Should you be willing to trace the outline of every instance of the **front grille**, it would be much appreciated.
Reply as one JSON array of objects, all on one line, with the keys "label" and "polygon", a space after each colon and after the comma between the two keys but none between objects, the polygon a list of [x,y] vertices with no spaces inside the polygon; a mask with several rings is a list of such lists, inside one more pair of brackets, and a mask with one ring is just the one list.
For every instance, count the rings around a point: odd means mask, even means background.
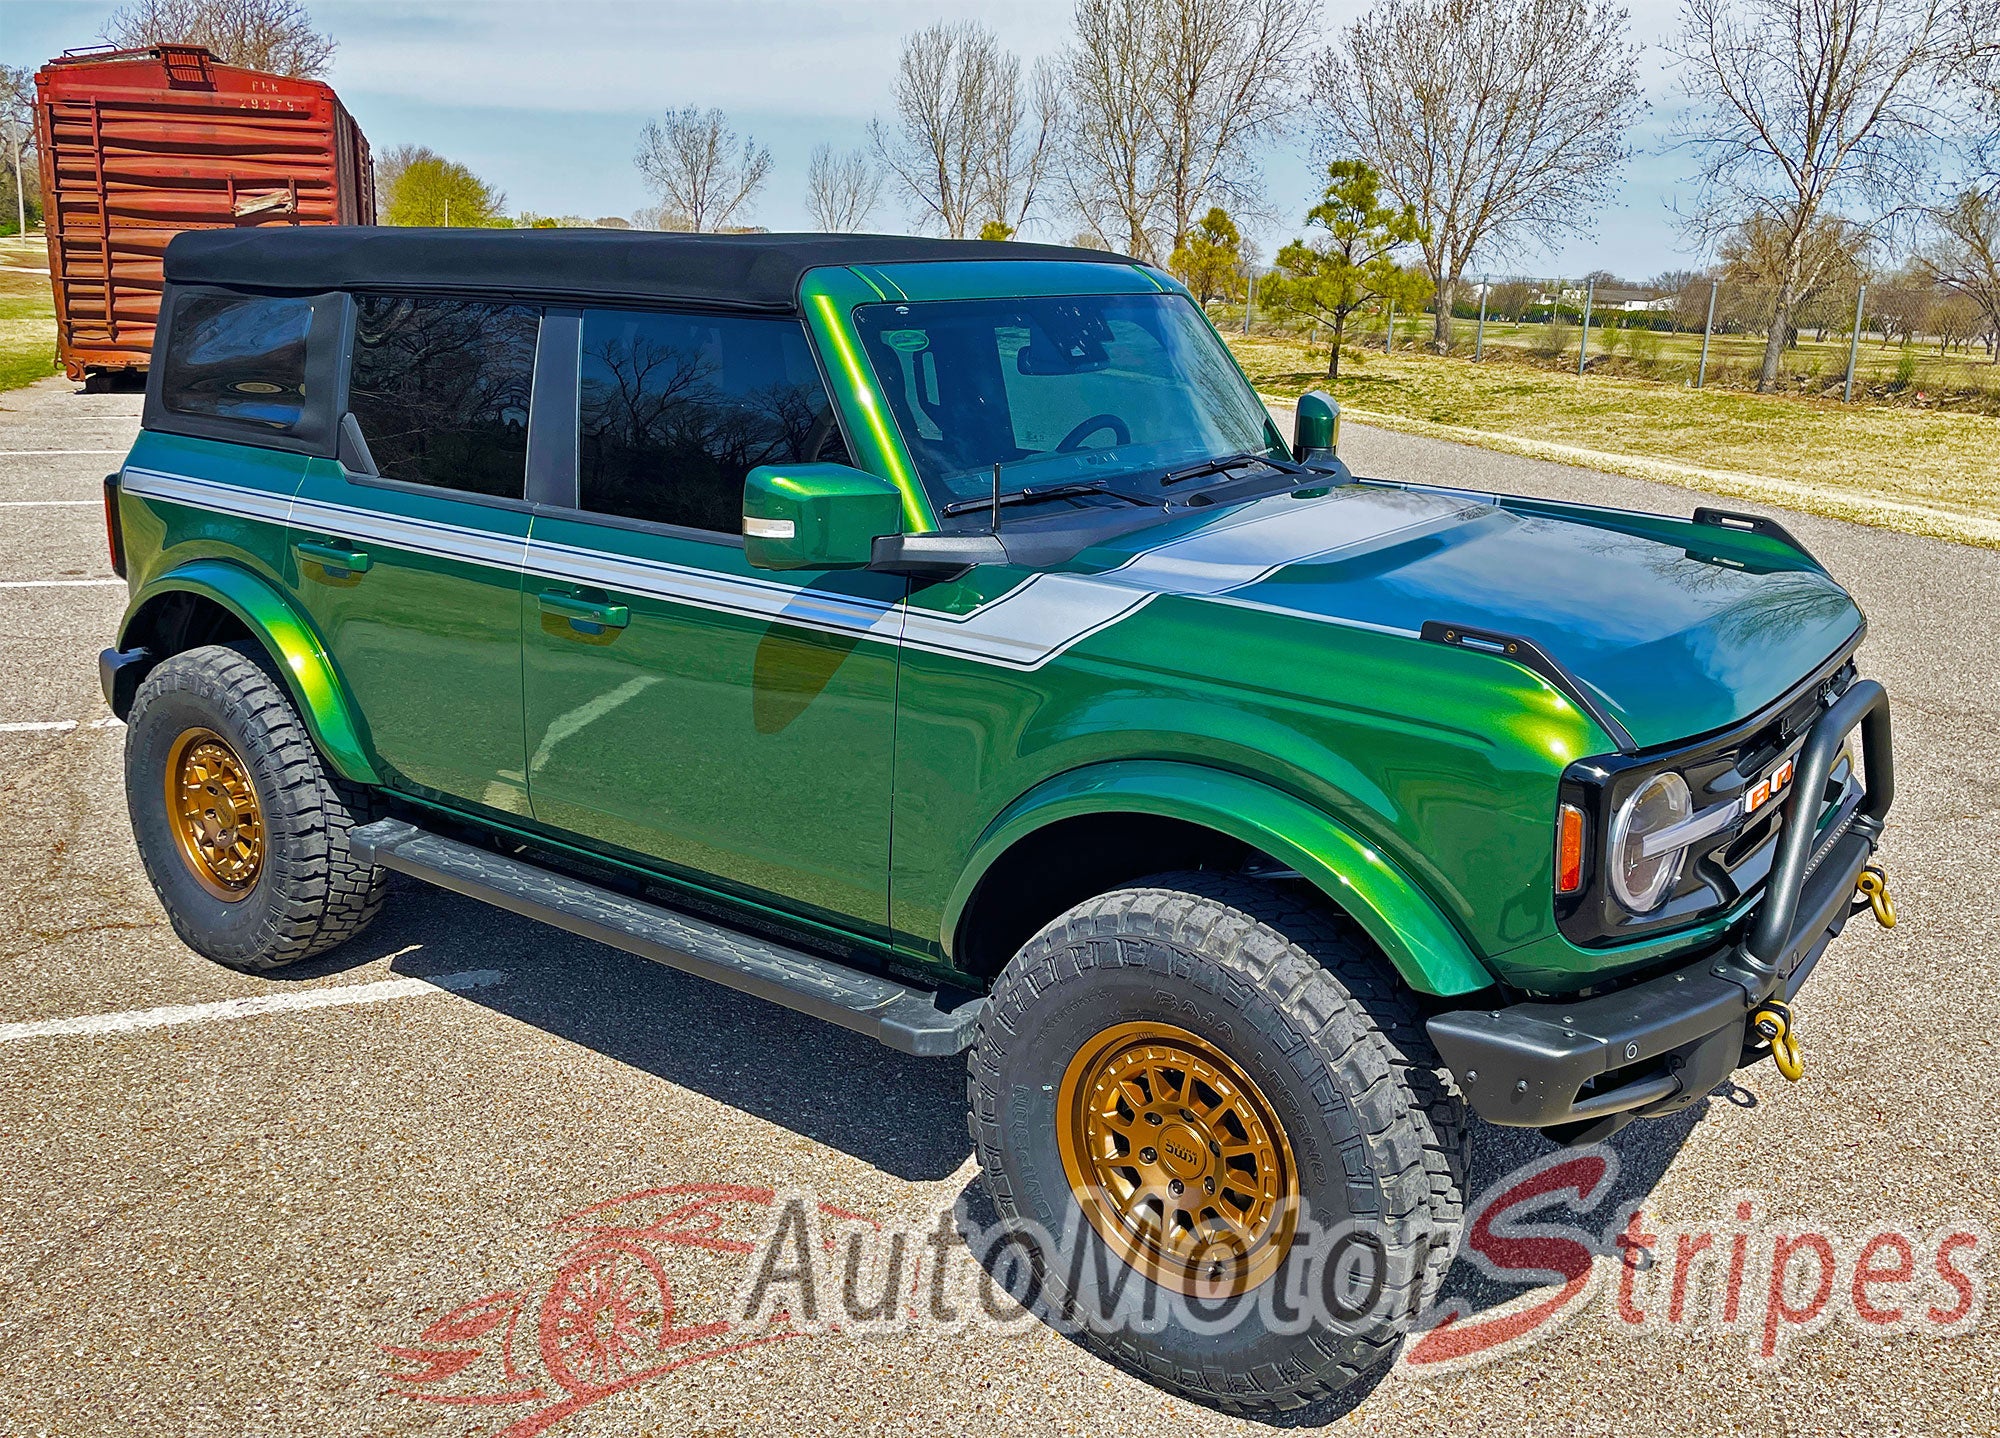
[{"label": "front grille", "polygon": [[[1591,818],[1590,858],[1601,866],[1602,847],[1619,804],[1652,774],[1671,767],[1688,780],[1695,812],[1738,797],[1801,748],[1812,723],[1853,684],[1857,672],[1845,653],[1816,676],[1760,714],[1729,731],[1674,750],[1590,760],[1571,766],[1561,786],[1562,802],[1578,804]],[[1619,944],[1695,923],[1736,906],[1765,882],[1773,862],[1784,803],[1774,799],[1747,821],[1718,832],[1688,857],[1674,891],[1660,908],[1642,917],[1629,914],[1588,866],[1580,893],[1556,900],[1558,927],[1571,941],[1588,947]],[[1845,794],[1847,784],[1858,782],[1843,764],[1837,776],[1844,783],[1820,813]]]}]

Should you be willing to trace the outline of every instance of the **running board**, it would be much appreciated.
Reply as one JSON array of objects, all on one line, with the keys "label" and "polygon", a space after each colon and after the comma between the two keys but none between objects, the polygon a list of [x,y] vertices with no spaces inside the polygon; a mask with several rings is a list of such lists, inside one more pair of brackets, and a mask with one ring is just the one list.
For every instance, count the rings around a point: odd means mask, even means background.
[{"label": "running board", "polygon": [[391,869],[873,1037],[893,1049],[917,1056],[953,1055],[970,1046],[984,1000],[974,1000],[948,1012],[940,1009],[930,992],[588,884],[531,863],[453,840],[399,820],[382,820],[351,830],[348,841],[355,859]]}]

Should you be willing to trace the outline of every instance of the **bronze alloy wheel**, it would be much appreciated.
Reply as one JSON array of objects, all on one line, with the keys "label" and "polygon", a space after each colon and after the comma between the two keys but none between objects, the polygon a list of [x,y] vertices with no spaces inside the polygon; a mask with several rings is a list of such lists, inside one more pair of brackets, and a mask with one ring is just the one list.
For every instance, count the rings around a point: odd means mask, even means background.
[{"label": "bronze alloy wheel", "polygon": [[1272,1109],[1253,1081],[1222,1051],[1190,1031],[1159,1023],[1126,1023],[1102,1031],[1082,1047],[1066,1066],[1056,1107],[1058,1147],[1071,1189],[1093,1229],[1123,1261],[1161,1285],[1205,1298],[1247,1292],[1270,1278],[1287,1253],[1296,1227],[1299,1187],[1290,1144]]},{"label": "bronze alloy wheel", "polygon": [[263,866],[265,835],[262,811],[248,767],[223,736],[205,727],[187,728],[173,740],[165,766],[165,794],[168,820],[179,852],[189,871],[207,892],[225,902],[237,902],[253,890]]}]

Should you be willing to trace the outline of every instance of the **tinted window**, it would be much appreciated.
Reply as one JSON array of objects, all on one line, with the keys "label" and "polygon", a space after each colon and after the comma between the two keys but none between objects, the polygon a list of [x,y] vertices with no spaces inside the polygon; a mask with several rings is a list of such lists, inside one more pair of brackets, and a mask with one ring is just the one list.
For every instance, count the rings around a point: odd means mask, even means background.
[{"label": "tinted window", "polygon": [[290,430],[302,419],[305,398],[307,343],[313,312],[309,299],[186,294],[179,297],[172,312],[160,397],[166,408],[177,413],[235,420],[279,430]]},{"label": "tinted window", "polygon": [[539,314],[533,307],[454,299],[358,296],[349,400],[379,474],[393,479],[515,499],[523,496],[528,422]]},{"label": "tinted window", "polygon": [[591,511],[735,534],[741,530],[743,478],[757,465],[802,460],[849,461],[801,326],[796,321],[609,311],[586,314],[582,334],[579,454],[580,504]]},{"label": "tinted window", "polygon": [[1281,456],[1285,449],[1256,395],[1201,312],[1179,295],[1084,295],[867,305],[856,311],[857,329],[904,440],[934,498],[945,502],[978,496],[990,488],[994,463],[1003,465],[1005,487],[1038,486],[1127,475],[1150,479],[1171,468],[1243,450]]}]

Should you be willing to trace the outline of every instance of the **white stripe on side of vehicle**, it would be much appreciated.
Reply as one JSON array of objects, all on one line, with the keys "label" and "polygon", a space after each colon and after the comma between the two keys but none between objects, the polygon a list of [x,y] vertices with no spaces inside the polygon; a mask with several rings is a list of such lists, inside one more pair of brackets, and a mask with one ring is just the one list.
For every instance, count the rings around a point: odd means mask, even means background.
[{"label": "white stripe on side of vehicle", "polygon": [[[1129,617],[1162,595],[1224,597],[1255,586],[1288,566],[1328,560],[1457,523],[1492,506],[1476,500],[1392,490],[1354,490],[1350,501],[1305,506],[1253,504],[1219,518],[1198,532],[1140,552],[1098,574],[1039,572],[959,615],[896,604],[776,581],[544,541],[310,499],[287,502],[258,491],[150,471],[128,471],[131,492],[258,518],[271,518],[274,507],[288,507],[287,523],[439,557],[503,568],[551,580],[590,584],[708,610],[887,642],[897,639],[918,650],[1021,670],[1035,670],[1077,644]],[[1417,630],[1318,615],[1348,627],[1408,636]],[[1283,613],[1282,607],[1235,599],[1246,607]]]}]

